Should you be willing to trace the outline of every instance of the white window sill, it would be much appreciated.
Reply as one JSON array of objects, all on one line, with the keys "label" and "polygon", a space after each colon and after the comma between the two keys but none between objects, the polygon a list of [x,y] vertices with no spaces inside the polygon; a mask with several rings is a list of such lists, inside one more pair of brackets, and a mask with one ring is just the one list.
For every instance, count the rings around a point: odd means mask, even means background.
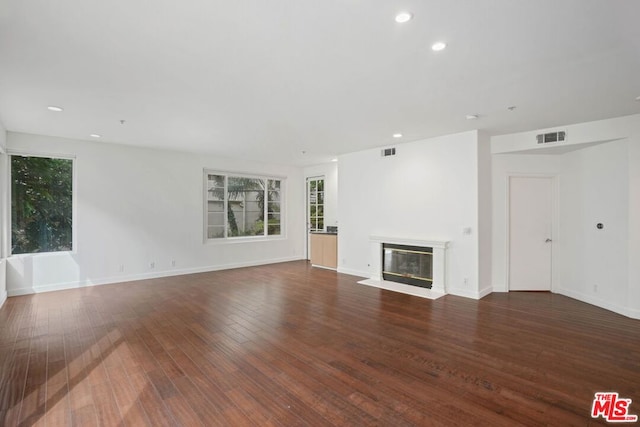
[{"label": "white window sill", "polygon": [[206,245],[215,245],[238,244],[247,243],[266,242],[279,241],[286,240],[286,236],[272,236],[266,237],[260,236],[256,237],[250,236],[245,237],[220,238],[214,239],[207,239],[205,242]]}]

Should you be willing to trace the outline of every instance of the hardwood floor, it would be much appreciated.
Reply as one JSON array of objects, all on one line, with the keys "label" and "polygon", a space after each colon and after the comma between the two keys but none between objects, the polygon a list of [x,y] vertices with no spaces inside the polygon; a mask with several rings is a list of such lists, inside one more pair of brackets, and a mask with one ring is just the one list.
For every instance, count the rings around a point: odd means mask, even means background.
[{"label": "hardwood floor", "polygon": [[88,288],[11,298],[0,311],[0,425],[13,426],[47,425],[218,426],[369,425],[397,426],[410,425],[574,425],[607,424],[602,418],[592,420],[590,412],[595,391],[613,391],[633,400],[629,412],[640,415],[640,322],[558,295],[546,293],[492,294],[479,301],[449,295],[434,301],[359,285],[356,277],[309,267],[305,261]]}]

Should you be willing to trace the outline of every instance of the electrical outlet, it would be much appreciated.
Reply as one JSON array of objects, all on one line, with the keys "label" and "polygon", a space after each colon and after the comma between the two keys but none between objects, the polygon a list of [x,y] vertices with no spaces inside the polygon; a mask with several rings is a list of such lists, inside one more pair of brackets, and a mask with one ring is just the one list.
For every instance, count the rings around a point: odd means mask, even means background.
[{"label": "electrical outlet", "polygon": [[176,262],[175,260],[171,260],[171,267],[175,267],[176,266]]},{"label": "electrical outlet", "polygon": [[124,272],[125,267],[124,264],[120,264],[119,267],[119,272]]},{"label": "electrical outlet", "polygon": [[149,268],[152,269],[156,268],[155,267],[155,261],[151,261],[149,264]]},{"label": "electrical outlet", "polygon": [[595,284],[593,286],[593,291],[597,293],[598,291],[598,286],[599,285]]},{"label": "electrical outlet", "polygon": [[468,284],[469,280],[467,277],[464,277],[463,280],[463,284],[466,285]]}]

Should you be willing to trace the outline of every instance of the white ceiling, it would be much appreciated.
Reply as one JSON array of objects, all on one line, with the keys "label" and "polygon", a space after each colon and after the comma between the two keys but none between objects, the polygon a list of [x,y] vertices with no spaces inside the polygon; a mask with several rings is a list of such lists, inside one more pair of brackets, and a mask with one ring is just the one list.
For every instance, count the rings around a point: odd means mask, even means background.
[{"label": "white ceiling", "polygon": [[[8,130],[89,140],[92,133],[103,135],[100,141],[207,153],[300,165],[324,162],[339,154],[478,128],[495,135],[639,113],[640,79],[640,1],[634,0],[195,0],[0,0],[0,120]],[[410,10],[415,18],[404,25],[394,22],[396,12]],[[446,51],[432,52],[429,45],[440,40],[448,44]],[[64,107],[62,114],[46,110],[48,104]],[[465,120],[466,114],[480,114],[479,120]],[[398,131],[404,135],[400,141],[391,137]]]}]

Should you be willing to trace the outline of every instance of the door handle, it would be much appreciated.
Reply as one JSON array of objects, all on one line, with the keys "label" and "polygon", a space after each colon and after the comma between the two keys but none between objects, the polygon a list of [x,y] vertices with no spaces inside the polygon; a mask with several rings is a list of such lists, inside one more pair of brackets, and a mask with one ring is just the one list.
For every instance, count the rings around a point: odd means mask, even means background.
[{"label": "door handle", "polygon": [[552,239],[551,238],[547,238],[545,241],[545,243],[553,242],[552,241]]}]

